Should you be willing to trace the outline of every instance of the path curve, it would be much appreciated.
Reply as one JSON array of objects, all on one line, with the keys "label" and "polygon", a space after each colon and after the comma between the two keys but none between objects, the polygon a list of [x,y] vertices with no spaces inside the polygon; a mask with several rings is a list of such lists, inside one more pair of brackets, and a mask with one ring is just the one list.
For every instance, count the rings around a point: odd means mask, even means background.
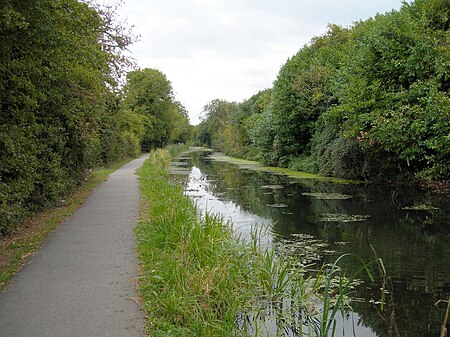
[{"label": "path curve", "polygon": [[12,282],[0,295],[0,337],[138,337],[145,336],[144,329],[145,322],[144,315],[139,309],[137,302],[138,295],[135,287],[138,270],[135,250],[136,244],[134,229],[137,220],[140,195],[135,170],[142,165],[147,155],[130,162],[112,174],[107,181],[98,186],[90,195],[82,207],[70,218],[48,237],[43,245],[27,262],[21,272],[16,275]]}]

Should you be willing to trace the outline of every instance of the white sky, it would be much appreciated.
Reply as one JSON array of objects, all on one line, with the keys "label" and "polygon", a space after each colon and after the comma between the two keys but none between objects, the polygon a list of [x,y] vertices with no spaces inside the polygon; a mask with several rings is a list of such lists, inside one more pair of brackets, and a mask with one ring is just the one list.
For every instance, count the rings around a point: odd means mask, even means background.
[{"label": "white sky", "polygon": [[130,47],[131,54],[140,68],[152,68],[161,70],[172,83],[177,100],[181,101],[189,112],[191,123],[197,124],[204,105],[216,98],[239,102],[266,88],[271,87],[281,66],[305,44],[313,37],[325,33],[328,22],[348,26],[357,20],[375,16],[377,12],[381,13],[400,8],[402,0],[229,0],[126,0],[120,9],[120,13],[134,29],[134,33],[140,36],[140,41]]}]

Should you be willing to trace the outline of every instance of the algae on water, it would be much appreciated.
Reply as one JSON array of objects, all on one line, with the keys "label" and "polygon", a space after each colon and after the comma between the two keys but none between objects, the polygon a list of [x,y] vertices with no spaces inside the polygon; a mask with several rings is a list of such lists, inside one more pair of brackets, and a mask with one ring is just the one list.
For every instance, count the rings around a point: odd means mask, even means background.
[{"label": "algae on water", "polygon": [[267,204],[268,207],[277,208],[286,208],[289,206],[285,204]]},{"label": "algae on water", "polygon": [[370,217],[370,215],[354,215],[339,213],[324,213],[319,219],[318,221],[323,222],[342,222],[346,223],[353,222],[362,222],[368,220]]},{"label": "algae on water", "polygon": [[274,190],[278,189],[282,189],[285,187],[281,185],[264,185],[260,187],[263,189],[270,189]]},{"label": "algae on water", "polygon": [[336,193],[328,193],[316,192],[313,192],[309,193],[302,193],[302,195],[311,197],[315,199],[322,200],[342,200],[351,199],[352,197],[353,196],[344,194]]},{"label": "algae on water", "polygon": [[430,205],[422,204],[417,204],[419,205],[406,206],[401,209],[404,210],[421,211],[435,211],[440,209],[438,208]]}]

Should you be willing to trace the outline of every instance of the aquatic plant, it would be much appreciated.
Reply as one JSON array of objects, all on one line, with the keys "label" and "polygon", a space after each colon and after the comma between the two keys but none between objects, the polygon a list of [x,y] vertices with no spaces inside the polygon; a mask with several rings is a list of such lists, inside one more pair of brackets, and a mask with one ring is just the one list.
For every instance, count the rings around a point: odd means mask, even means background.
[{"label": "aquatic plant", "polygon": [[267,204],[267,207],[276,208],[287,208],[288,206],[288,205],[280,203],[281,204]]},{"label": "aquatic plant", "polygon": [[[344,254],[337,258],[334,263],[324,266],[323,272],[324,278],[324,288],[323,292],[321,313],[317,320],[311,326],[314,334],[308,336],[327,337],[336,335],[336,318],[339,313],[344,317],[346,307],[349,303],[350,296],[353,289],[354,282],[365,272],[372,282],[375,282],[369,267],[377,263],[382,269],[385,275],[384,265],[381,259],[377,258],[367,263],[358,256],[353,254]],[[340,260],[348,257],[353,257],[360,261],[361,267],[351,275],[347,277],[341,274],[341,270],[339,267]],[[332,293],[336,293],[336,296],[331,296]]]},{"label": "aquatic plant", "polygon": [[447,322],[449,317],[450,307],[450,296],[447,301],[439,301],[435,304],[439,304],[441,302],[447,302],[447,307],[444,316],[443,322],[441,328],[441,332],[440,337],[446,337],[447,335]]},{"label": "aquatic plant", "polygon": [[345,223],[352,222],[362,222],[368,220],[370,217],[370,215],[355,215],[339,213],[323,213],[321,217],[317,220],[320,222],[341,222]]},{"label": "aquatic plant", "polygon": [[208,157],[212,160],[222,162],[227,162],[238,166],[239,168],[263,172],[267,172],[290,177],[291,178],[305,180],[303,179],[322,181],[326,181],[335,183],[340,184],[357,184],[361,182],[350,180],[333,177],[328,177],[306,172],[300,172],[285,168],[269,166],[265,166],[258,162],[241,159],[227,156],[221,154],[216,152]]},{"label": "aquatic plant", "polygon": [[440,209],[438,208],[430,205],[422,204],[415,204],[417,205],[407,206],[403,207],[402,210],[420,211],[435,211]]},{"label": "aquatic plant", "polygon": [[282,189],[285,187],[282,185],[264,185],[260,187],[263,189]]},{"label": "aquatic plant", "polygon": [[338,193],[331,193],[315,192],[305,193],[307,192],[303,193],[302,194],[302,195],[311,197],[315,199],[322,200],[344,200],[354,198],[350,195],[349,195]]}]

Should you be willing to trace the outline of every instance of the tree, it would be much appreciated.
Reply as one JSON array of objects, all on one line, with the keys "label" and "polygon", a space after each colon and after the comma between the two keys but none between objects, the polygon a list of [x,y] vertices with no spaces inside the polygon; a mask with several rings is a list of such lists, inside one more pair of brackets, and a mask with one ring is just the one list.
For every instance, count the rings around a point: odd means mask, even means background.
[{"label": "tree", "polygon": [[448,136],[450,128],[450,108],[448,91],[449,85],[448,72],[442,69],[448,68],[450,56],[448,48],[448,26],[450,9],[448,0],[421,0],[408,4],[404,4],[400,11],[393,11],[358,24],[354,29],[354,38],[350,54],[341,73],[339,97],[340,104],[334,109],[340,113],[346,138],[360,139],[360,143],[366,153],[379,160],[382,164],[379,174],[384,176],[392,172],[411,174],[421,178],[448,179],[450,172],[448,168],[450,164],[450,140]]},{"label": "tree", "polygon": [[40,209],[58,200],[77,184],[99,160],[101,156],[100,134],[105,126],[101,123],[109,105],[115,100],[114,93],[120,72],[126,61],[120,53],[131,41],[131,37],[127,36],[114,22],[112,13],[107,9],[100,11],[98,7],[73,0],[38,0],[28,1],[10,0],[1,2],[0,13],[0,179],[0,234],[7,231],[28,212]]},{"label": "tree", "polygon": [[331,80],[336,74],[340,66],[340,62],[349,40],[349,30],[336,25],[331,25],[325,35],[312,39],[311,43],[305,46],[282,67],[273,88],[272,105],[276,133],[275,142],[277,143],[275,155],[280,165],[287,165],[291,159],[308,151],[308,145],[315,130],[315,124],[320,115],[337,102],[331,89]]},{"label": "tree", "polygon": [[218,99],[215,99],[204,106],[204,116],[202,121],[199,125],[197,135],[198,139],[198,143],[226,152],[231,149],[233,140],[228,137],[234,137],[234,133],[230,131],[231,126],[230,121],[231,123],[230,117],[236,114],[238,105],[234,102],[230,102]]},{"label": "tree", "polygon": [[165,75],[161,71],[154,69],[147,68],[133,71],[127,73],[127,81],[125,87],[125,98],[124,100],[126,108],[145,117],[147,121],[142,143],[142,149],[147,150],[162,146],[171,142],[180,141],[184,141],[188,138],[187,133],[189,122],[185,108],[180,103],[175,101],[171,84]]}]

